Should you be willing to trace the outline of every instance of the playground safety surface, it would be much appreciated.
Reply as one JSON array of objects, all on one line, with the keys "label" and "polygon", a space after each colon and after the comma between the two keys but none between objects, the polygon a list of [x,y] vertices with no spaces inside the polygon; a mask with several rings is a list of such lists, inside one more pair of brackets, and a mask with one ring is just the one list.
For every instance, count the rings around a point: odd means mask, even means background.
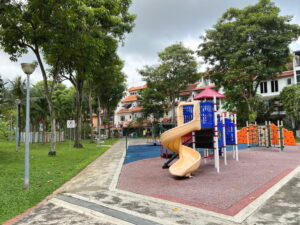
[{"label": "playground safety surface", "polygon": [[213,160],[207,160],[206,163],[202,160],[200,168],[193,174],[194,177],[190,179],[175,179],[170,175],[168,170],[161,168],[165,160],[158,157],[136,161],[123,165],[117,187],[119,189],[135,193],[158,198],[200,208],[231,216],[235,215],[287,175],[300,164],[300,153],[299,146],[287,146],[282,153],[278,149],[256,148],[252,148],[248,150],[239,151],[240,161],[236,162],[232,157],[232,152],[228,152],[228,164],[226,167],[223,161],[219,162],[221,166],[219,175],[213,165]]}]

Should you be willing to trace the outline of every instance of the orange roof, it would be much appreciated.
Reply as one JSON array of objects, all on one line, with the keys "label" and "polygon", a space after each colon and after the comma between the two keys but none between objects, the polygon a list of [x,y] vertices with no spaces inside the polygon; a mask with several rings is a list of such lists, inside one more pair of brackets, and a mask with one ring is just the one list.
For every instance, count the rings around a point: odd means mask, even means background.
[{"label": "orange roof", "polygon": [[142,110],[142,107],[138,107],[140,106],[136,107],[132,109],[122,109],[117,112],[117,114],[130,113],[140,111]]},{"label": "orange roof", "polygon": [[[287,77],[294,76],[294,74],[293,70],[289,70],[291,71],[285,71],[279,74],[278,73],[276,77],[278,78],[282,78]],[[258,77],[254,77],[253,80],[256,80],[257,78]],[[267,79],[270,80],[271,80],[271,78]]]},{"label": "orange roof", "polygon": [[128,89],[129,92],[143,89],[147,88],[147,84],[144,85],[135,87],[132,87]]},{"label": "orange roof", "polygon": [[130,95],[121,100],[122,104],[124,102],[128,102],[137,101],[137,95]]},{"label": "orange roof", "polygon": [[277,75],[278,78],[289,77],[290,76],[294,76],[294,72],[292,69],[291,71],[287,71],[280,73],[282,74]]}]

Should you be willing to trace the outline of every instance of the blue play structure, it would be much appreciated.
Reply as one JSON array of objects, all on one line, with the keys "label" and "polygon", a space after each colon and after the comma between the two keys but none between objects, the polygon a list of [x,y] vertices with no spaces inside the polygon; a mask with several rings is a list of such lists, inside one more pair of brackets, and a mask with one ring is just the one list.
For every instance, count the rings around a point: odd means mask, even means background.
[{"label": "blue play structure", "polygon": [[202,101],[204,102],[200,102],[200,110],[201,124],[201,128],[204,129],[209,129],[209,128],[213,129],[214,127],[214,106],[212,101]]},{"label": "blue play structure", "polygon": [[[236,130],[234,124],[233,119],[225,118],[224,124],[220,115],[218,115],[217,118],[218,141],[219,147],[221,147],[225,145],[223,138],[224,132],[225,134],[226,145],[235,145],[235,134]],[[214,129],[214,122],[215,124],[214,117],[214,102],[212,101],[203,101],[199,103],[200,105],[201,128],[202,129]],[[193,105],[184,105],[183,110],[184,124],[193,120]],[[223,127],[225,127],[225,132],[223,131]]]},{"label": "blue play structure", "polygon": [[[201,128],[204,129],[214,128],[214,113],[213,102],[211,101],[202,101],[204,102],[200,102],[200,108],[201,124]],[[193,120],[193,105],[184,105],[183,107],[183,111],[184,123],[191,122],[189,121]]]},{"label": "blue play structure", "polygon": [[[215,97],[212,101],[204,99],[204,101],[199,101],[200,107],[200,113],[201,129],[193,132],[189,135],[192,137],[192,147],[199,150],[204,149],[203,159],[210,158],[214,157],[215,161],[215,166],[219,173],[219,156],[224,156],[225,165],[227,165],[227,160],[226,151],[230,149],[229,146],[231,146],[234,151],[233,157],[238,161],[238,151],[236,121],[236,114],[221,111],[221,105],[219,101],[219,110],[217,110],[217,101]],[[193,120],[194,104],[184,104],[182,108],[182,114],[184,123],[187,123]],[[191,147],[191,142],[186,144]]]}]

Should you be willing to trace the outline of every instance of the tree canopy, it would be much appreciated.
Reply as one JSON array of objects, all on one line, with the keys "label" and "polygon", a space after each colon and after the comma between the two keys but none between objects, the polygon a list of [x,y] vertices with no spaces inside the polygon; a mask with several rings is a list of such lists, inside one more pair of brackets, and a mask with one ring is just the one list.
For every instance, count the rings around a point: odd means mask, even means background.
[{"label": "tree canopy", "polygon": [[295,130],[299,128],[300,124],[300,85],[292,85],[292,86],[284,88],[280,95],[280,98],[287,116],[291,121],[293,130]]},{"label": "tree canopy", "polygon": [[[29,49],[35,54],[43,75],[45,96],[48,103],[52,126],[51,130],[52,134],[51,155],[55,155],[55,142],[56,116],[55,107],[52,101],[52,96],[56,83],[66,78],[70,80],[76,89],[76,117],[77,123],[76,132],[75,147],[81,147],[81,127],[82,95],[84,83],[89,77],[93,75],[92,72],[103,59],[107,51],[113,47],[116,50],[118,42],[124,40],[124,35],[132,30],[134,23],[135,15],[129,13],[128,10],[132,0],[118,0],[114,1],[108,0],[99,1],[85,0],[74,1],[70,0],[63,1],[57,0],[52,1],[40,0],[31,0],[29,1],[5,1],[0,6],[1,17],[0,18],[0,44],[4,51],[10,55],[12,60],[16,61],[22,54],[27,53]],[[49,72],[46,71],[44,61],[51,66]],[[49,87],[49,78],[53,81]]]},{"label": "tree canopy", "polygon": [[[203,57],[205,61],[209,66],[209,74],[214,82],[219,86],[223,86],[227,99],[227,107],[233,110],[237,110],[235,102],[248,107],[248,120],[253,121],[256,117],[256,112],[255,107],[257,106],[256,93],[258,87],[261,81],[274,78],[279,73],[286,70],[286,66],[289,61],[289,44],[300,36],[300,26],[291,23],[292,16],[280,16],[280,10],[274,3],[269,0],[260,0],[257,4],[248,6],[242,9],[230,8],[225,12],[212,29],[207,30],[205,35],[202,38],[203,42],[199,46],[198,55]],[[236,101],[238,97],[240,101]]]},{"label": "tree canopy", "polygon": [[[158,53],[159,59],[159,64],[152,66],[146,66],[141,70],[139,71],[143,78],[148,84],[148,88],[152,88],[157,91],[160,91],[169,101],[173,110],[172,117],[173,123],[175,120],[175,106],[176,98],[178,98],[181,90],[185,89],[188,84],[196,82],[199,78],[199,74],[197,72],[197,63],[194,56],[194,52],[192,50],[185,47],[181,43],[177,43],[170,46],[166,47],[163,51]],[[146,94],[150,94],[147,90]]]}]

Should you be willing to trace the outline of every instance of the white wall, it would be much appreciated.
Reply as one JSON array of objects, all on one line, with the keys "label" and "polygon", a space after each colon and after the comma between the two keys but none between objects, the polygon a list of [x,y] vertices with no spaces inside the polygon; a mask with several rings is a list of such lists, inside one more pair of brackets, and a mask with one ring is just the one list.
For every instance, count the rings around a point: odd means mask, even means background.
[{"label": "white wall", "polygon": [[[267,93],[261,93],[261,90],[260,85],[257,90],[257,94],[261,95],[263,97],[274,97],[279,95],[282,90],[286,87],[294,84],[294,81],[293,76],[288,77],[274,79],[278,81],[278,92],[272,92],[271,85],[271,80],[266,81],[267,83]],[[290,79],[291,79],[291,84],[289,85],[287,84],[287,80]]]}]

